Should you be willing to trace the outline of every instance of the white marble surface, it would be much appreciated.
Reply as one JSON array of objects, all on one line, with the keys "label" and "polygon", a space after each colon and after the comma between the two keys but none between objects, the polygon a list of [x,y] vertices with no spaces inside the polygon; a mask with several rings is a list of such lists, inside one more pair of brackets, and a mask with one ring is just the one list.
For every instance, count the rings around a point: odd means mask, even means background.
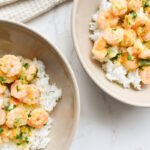
[{"label": "white marble surface", "polygon": [[85,72],[80,63],[78,59],[75,51],[73,45],[71,34],[71,29],[70,20],[71,16],[72,2],[70,1],[58,7],[36,19],[28,23],[29,27],[30,26],[40,33],[57,46],[65,55],[70,63],[75,74],[77,79],[80,91],[81,99],[81,118],[78,131],[72,144],[70,150],[150,150],[150,109],[146,108],[138,108],[129,106],[118,102],[107,95],[94,84]]}]

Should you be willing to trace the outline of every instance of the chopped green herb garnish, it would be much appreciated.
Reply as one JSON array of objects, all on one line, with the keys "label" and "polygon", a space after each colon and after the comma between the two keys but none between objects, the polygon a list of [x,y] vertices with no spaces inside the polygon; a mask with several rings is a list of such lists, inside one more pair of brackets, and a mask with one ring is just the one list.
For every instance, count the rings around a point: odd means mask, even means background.
[{"label": "chopped green herb garnish", "polygon": [[22,144],[23,143],[16,143],[17,146],[18,144],[18,146]]},{"label": "chopped green herb garnish", "polygon": [[133,60],[133,57],[129,54],[131,53],[127,52],[128,57],[126,58],[129,60]]},{"label": "chopped green herb garnish", "polygon": [[4,77],[0,76],[0,82],[4,83],[6,80]]},{"label": "chopped green herb garnish", "polygon": [[111,57],[111,61],[116,61],[114,60],[118,59],[121,54],[119,51],[116,56],[112,58]]},{"label": "chopped green herb garnish", "polygon": [[15,119],[14,123],[17,123],[15,124],[19,123],[20,119],[21,121],[21,117],[19,117]]},{"label": "chopped green herb garnish", "polygon": [[[113,46],[107,43],[106,48],[109,48]],[[38,70],[37,71],[38,73]]]},{"label": "chopped green herb garnish", "polygon": [[24,142],[29,143],[28,137],[25,137]]},{"label": "chopped green herb garnish", "polygon": [[20,80],[23,80],[23,74],[20,74],[19,77]]},{"label": "chopped green herb garnish", "polygon": [[23,77],[26,79],[24,80],[27,80],[27,76]]},{"label": "chopped green herb garnish", "polygon": [[150,66],[150,59],[144,60],[140,59],[138,62],[138,63],[140,67],[145,66]]},{"label": "chopped green herb garnish", "polygon": [[8,112],[12,110],[14,107],[15,106],[10,105],[9,101],[8,103],[8,105],[9,106],[5,107],[5,111],[9,111]]},{"label": "chopped green herb garnish", "polygon": [[19,86],[18,85],[16,86],[17,92],[19,92]]},{"label": "chopped green herb garnish", "polygon": [[132,14],[133,18],[136,19],[137,15],[137,14],[133,9],[132,11],[131,9],[130,14]]},{"label": "chopped green herb garnish", "polygon": [[28,117],[31,117],[31,114],[29,112]]},{"label": "chopped green herb garnish", "polygon": [[29,65],[30,64],[26,63],[23,65],[26,70],[28,69]]},{"label": "chopped green herb garnish", "polygon": [[23,135],[21,131],[20,132],[17,136],[16,134],[16,139],[22,139]]},{"label": "chopped green herb garnish", "polygon": [[17,128],[14,124],[14,129],[16,129]]},{"label": "chopped green herb garnish", "polygon": [[2,133],[4,131],[1,127],[0,129],[0,133]]},{"label": "chopped green herb garnish", "polygon": [[144,8],[150,7],[150,5],[148,1],[149,0],[147,0],[144,5]]},{"label": "chopped green herb garnish", "polygon": [[113,32],[114,31],[118,30],[116,28],[112,28]]},{"label": "chopped green herb garnish", "polygon": [[8,72],[10,72],[11,71],[10,67],[7,71]]},{"label": "chopped green herb garnish", "polygon": [[113,52],[115,52],[111,49],[108,49],[107,51],[107,55],[108,55]]}]

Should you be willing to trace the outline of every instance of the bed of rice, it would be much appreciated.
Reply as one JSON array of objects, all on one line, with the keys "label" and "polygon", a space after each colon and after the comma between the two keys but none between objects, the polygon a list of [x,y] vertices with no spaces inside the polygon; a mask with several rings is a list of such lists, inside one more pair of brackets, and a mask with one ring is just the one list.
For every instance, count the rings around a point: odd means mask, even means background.
[{"label": "bed of rice", "polygon": [[[116,82],[122,85],[126,88],[130,88],[132,85],[135,89],[140,90],[141,90],[141,80],[138,73],[139,70],[137,69],[136,71],[130,72],[132,71],[128,71],[119,63],[113,62],[108,59],[105,59],[100,61],[102,65],[103,70],[106,72],[106,77],[108,80]],[[111,5],[111,1],[106,0],[102,0],[98,11],[92,16],[92,20],[89,25],[89,30],[91,31],[90,38],[93,42],[97,40],[101,35],[102,37],[102,33],[99,28],[98,25],[97,21],[98,15],[101,11],[110,9]],[[143,13],[141,9],[141,16],[142,14]]]},{"label": "bed of rice", "polygon": [[[38,78],[36,78],[34,82],[40,90],[41,92],[41,102],[40,100],[41,107],[49,112],[51,112],[56,105],[58,101],[62,94],[62,92],[61,90],[57,88],[55,84],[50,85],[49,82],[50,79],[48,75],[45,71],[45,67],[42,61],[40,61],[35,58],[34,58],[33,62],[35,63],[38,69],[38,75],[37,73]],[[27,145],[23,146],[18,146],[15,144],[10,142],[8,143],[3,143],[1,147],[0,146],[0,150],[34,150],[41,149],[45,148],[50,141],[51,139],[48,137],[50,133],[53,120],[49,115],[49,118],[47,123],[43,128],[39,129],[34,129],[31,134],[32,135],[28,137],[29,142]],[[21,59],[23,58],[19,56],[20,60]],[[8,94],[9,96],[9,93]]]}]

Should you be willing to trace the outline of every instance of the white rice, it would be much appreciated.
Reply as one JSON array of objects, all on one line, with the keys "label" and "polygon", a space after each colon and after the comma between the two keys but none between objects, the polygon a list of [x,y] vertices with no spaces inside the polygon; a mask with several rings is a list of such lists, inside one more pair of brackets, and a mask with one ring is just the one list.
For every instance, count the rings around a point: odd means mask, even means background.
[{"label": "white rice", "polygon": [[[140,90],[141,90],[141,81],[140,77],[138,73],[139,71],[138,69],[132,72],[133,71],[128,71],[119,63],[113,62],[106,58],[100,61],[102,65],[102,69],[106,72],[106,77],[108,80],[116,82],[122,85],[123,85],[124,88],[130,88],[132,85],[135,89]],[[101,37],[103,33],[102,32],[98,27],[98,25],[97,21],[98,15],[101,11],[110,9],[111,5],[111,1],[106,0],[102,0],[98,11],[92,16],[92,20],[89,25],[89,30],[91,31],[91,35],[90,33],[89,38],[94,42],[100,37]],[[141,8],[140,13],[142,15],[143,15],[143,11]],[[94,59],[96,58],[94,57],[93,57]]]},{"label": "white rice", "polygon": [[[45,71],[45,67],[42,61],[40,61],[35,58],[34,58],[33,62],[35,63],[38,69],[38,75],[37,73],[38,78],[34,81],[34,84],[36,84],[40,90],[41,92],[41,101],[40,103],[42,108],[48,111],[49,112],[51,112],[56,105],[57,103],[57,99],[58,101],[62,94],[62,93],[60,89],[57,88],[55,84],[50,85],[49,82],[49,76]],[[12,142],[7,143],[3,143],[1,147],[0,146],[0,150],[31,150],[44,149],[50,141],[51,139],[48,137],[50,133],[53,120],[50,116],[47,123],[44,127],[40,129],[36,129],[32,130],[31,136],[28,137],[29,143],[25,146],[18,146]],[[9,96],[9,92],[6,92],[6,102],[7,100],[7,96]],[[18,57],[21,58],[23,57]]]}]

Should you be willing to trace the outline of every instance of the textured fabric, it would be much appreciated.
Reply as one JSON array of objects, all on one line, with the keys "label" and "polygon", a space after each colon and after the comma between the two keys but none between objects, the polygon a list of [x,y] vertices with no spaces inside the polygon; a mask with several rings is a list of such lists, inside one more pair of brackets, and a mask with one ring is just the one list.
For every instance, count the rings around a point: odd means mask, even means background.
[{"label": "textured fabric", "polygon": [[19,0],[0,0],[0,6],[2,6],[13,3]]},{"label": "textured fabric", "polygon": [[[0,6],[4,5],[6,6],[0,7],[0,19],[4,19],[11,20],[19,22],[23,22],[24,23],[46,12],[55,6],[67,0],[1,0],[0,1]],[[7,1],[7,3],[5,2]],[[9,2],[9,6],[8,4]]]}]

